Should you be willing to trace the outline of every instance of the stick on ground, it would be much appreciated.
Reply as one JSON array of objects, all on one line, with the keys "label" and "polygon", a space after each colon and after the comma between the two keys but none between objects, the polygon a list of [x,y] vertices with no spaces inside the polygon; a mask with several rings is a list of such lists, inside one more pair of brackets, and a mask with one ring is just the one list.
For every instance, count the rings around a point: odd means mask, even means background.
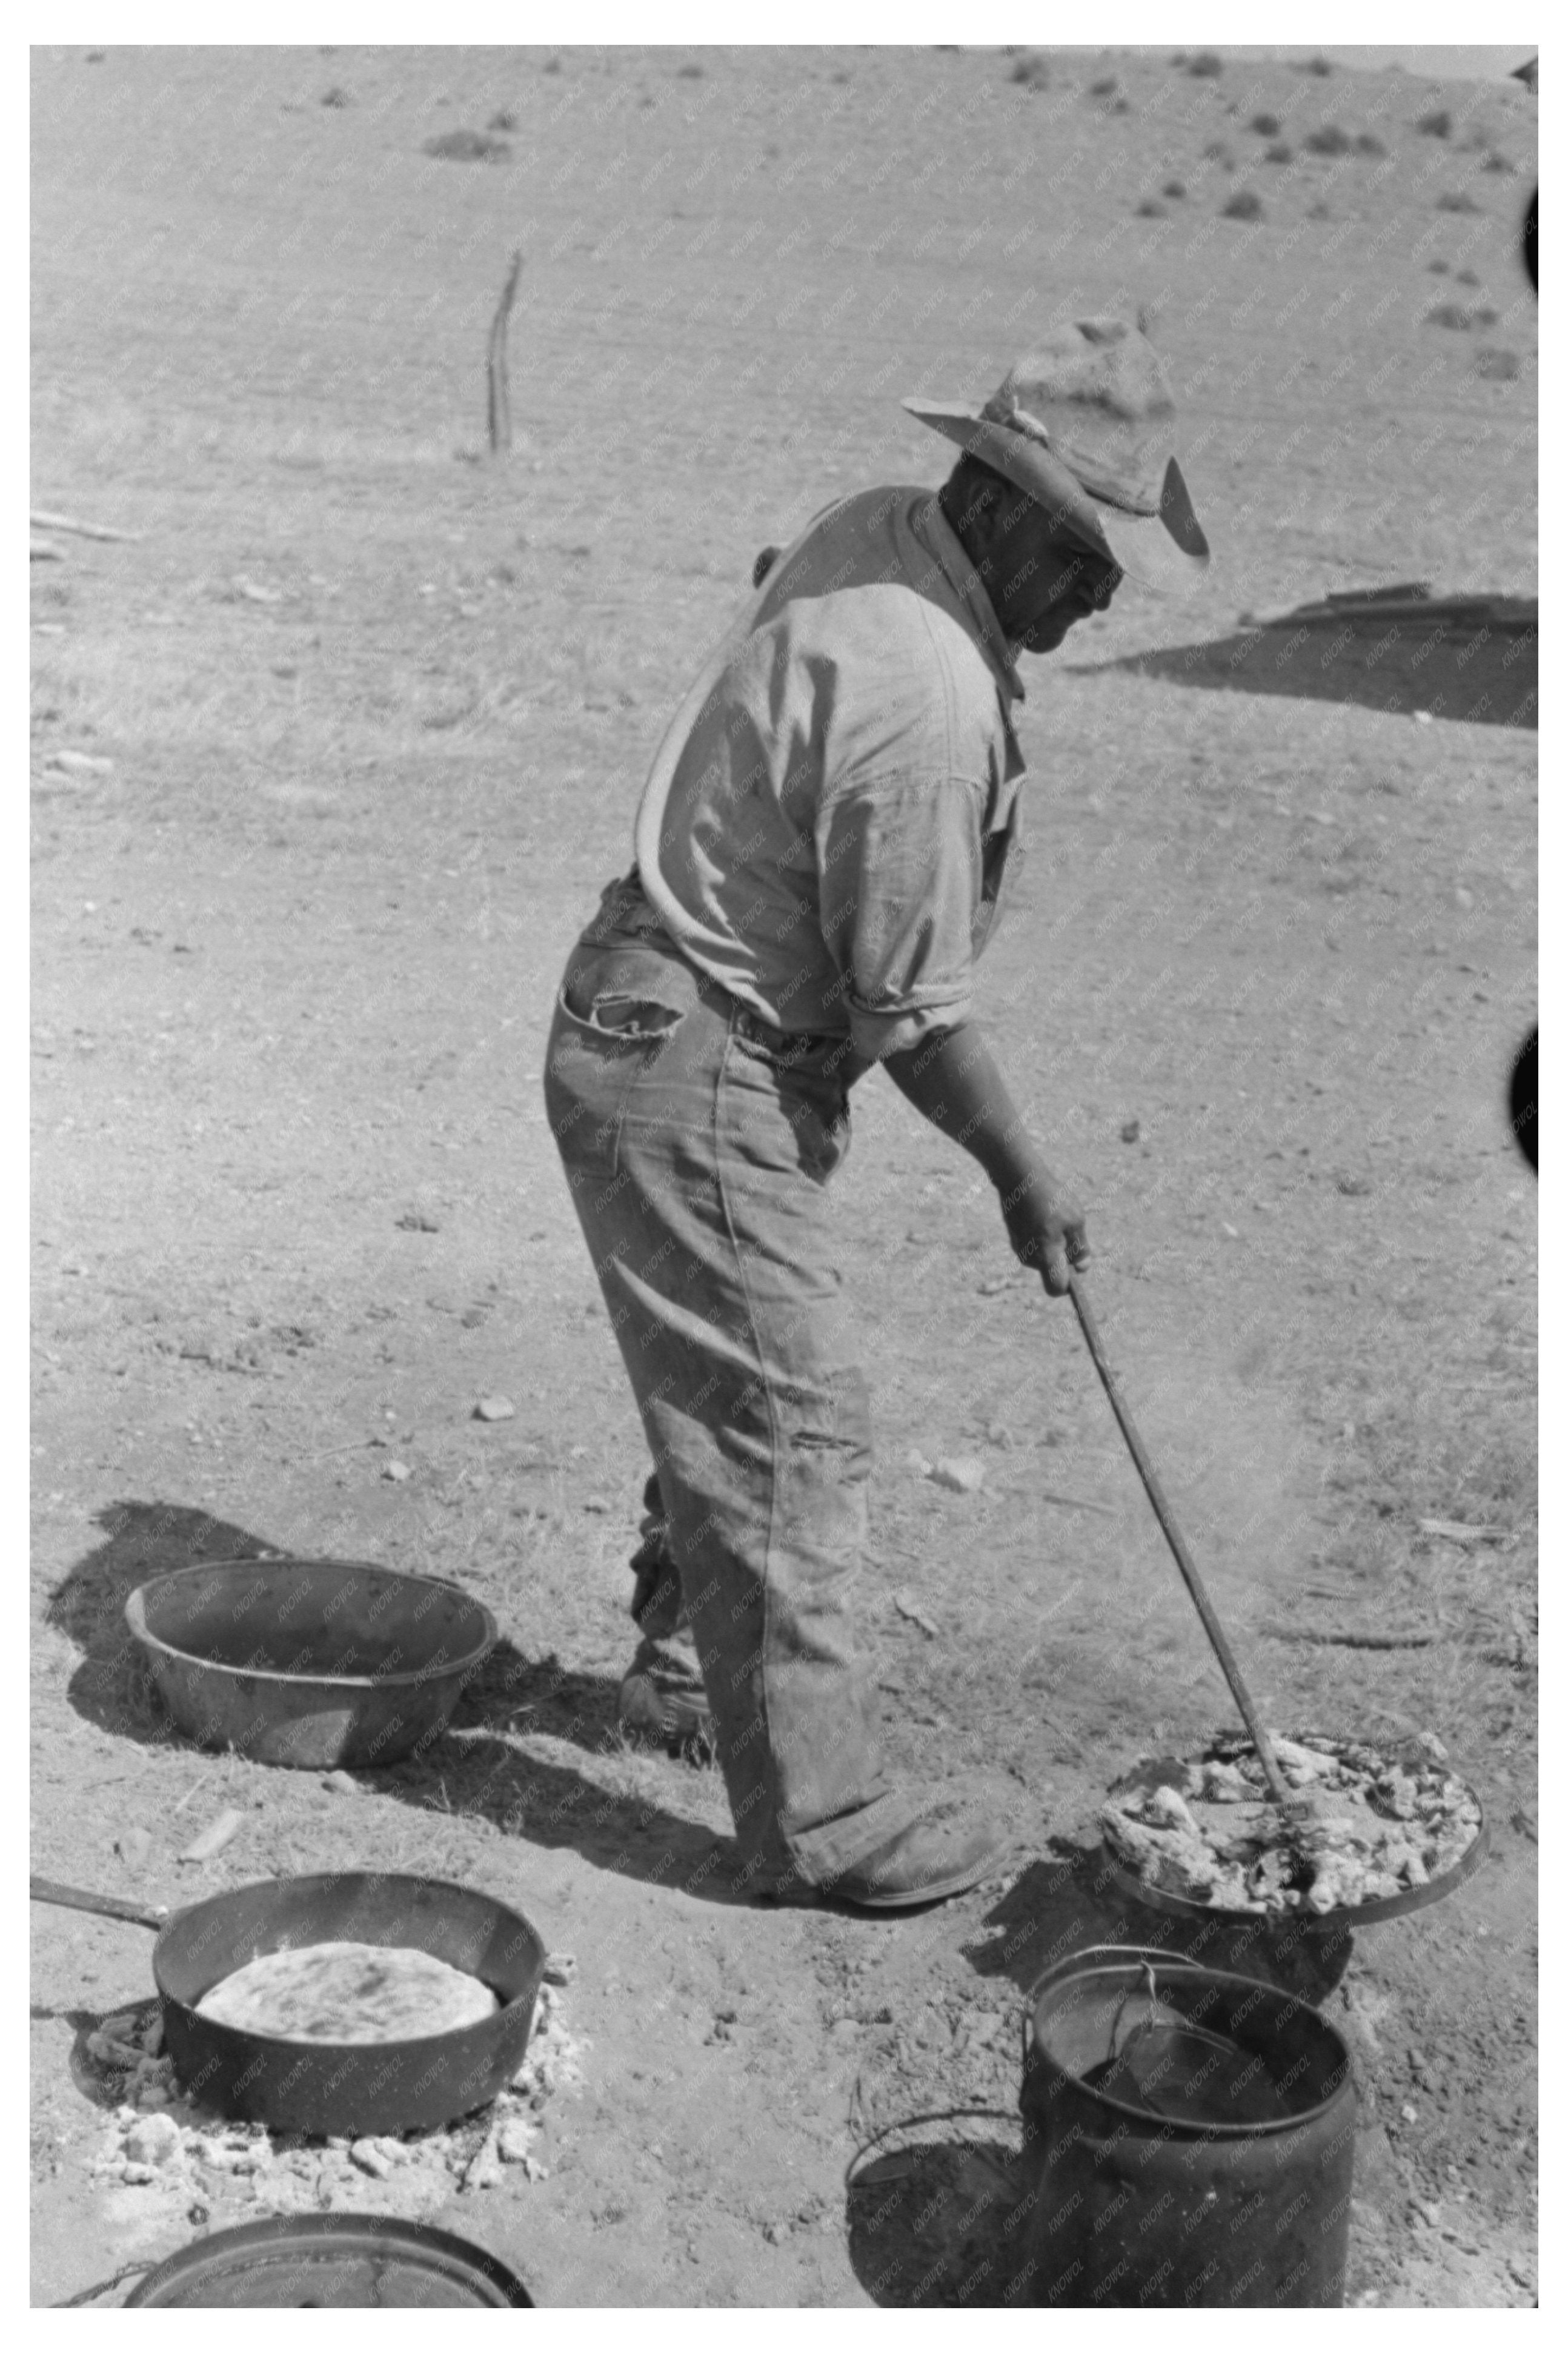
[{"label": "stick on ground", "polygon": [[488,381],[488,429],[491,452],[497,457],[510,453],[512,436],[507,364],[507,340],[509,322],[523,260],[520,248],[513,254],[510,269],[490,331],[487,364]]},{"label": "stick on ground", "polygon": [[30,514],[30,525],[37,530],[54,530],[103,542],[132,542],[140,535],[115,529],[91,523],[54,512],[33,511]]}]

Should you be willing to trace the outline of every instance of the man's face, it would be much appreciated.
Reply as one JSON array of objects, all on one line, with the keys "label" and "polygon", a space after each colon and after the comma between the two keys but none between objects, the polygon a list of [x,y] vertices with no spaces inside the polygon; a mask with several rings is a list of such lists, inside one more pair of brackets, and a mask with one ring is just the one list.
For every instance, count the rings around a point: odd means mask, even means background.
[{"label": "man's face", "polygon": [[1060,646],[1071,628],[1093,613],[1106,610],[1124,575],[1112,559],[1070,536],[1033,500],[1020,499],[994,551],[992,593],[997,615],[1010,641],[1020,650],[1040,655]]}]

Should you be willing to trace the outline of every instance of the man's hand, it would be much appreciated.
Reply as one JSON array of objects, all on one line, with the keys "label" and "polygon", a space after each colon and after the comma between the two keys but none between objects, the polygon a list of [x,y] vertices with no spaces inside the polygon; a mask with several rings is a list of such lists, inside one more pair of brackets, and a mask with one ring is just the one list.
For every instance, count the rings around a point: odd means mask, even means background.
[{"label": "man's hand", "polygon": [[1045,1166],[1012,1103],[1002,1077],[979,1032],[966,1023],[931,1036],[916,1048],[884,1059],[889,1076],[919,1112],[977,1158],[996,1187],[1013,1251],[1023,1263],[1040,1268],[1049,1293],[1059,1297],[1068,1291],[1068,1265],[1082,1266],[1089,1257],[1083,1208]]},{"label": "man's hand", "polygon": [[1029,1181],[1001,1199],[1002,1211],[1012,1250],[1022,1263],[1041,1269],[1046,1290],[1054,1296],[1064,1296],[1068,1289],[1069,1266],[1081,1269],[1090,1258],[1084,1210],[1070,1192],[1043,1166]]}]

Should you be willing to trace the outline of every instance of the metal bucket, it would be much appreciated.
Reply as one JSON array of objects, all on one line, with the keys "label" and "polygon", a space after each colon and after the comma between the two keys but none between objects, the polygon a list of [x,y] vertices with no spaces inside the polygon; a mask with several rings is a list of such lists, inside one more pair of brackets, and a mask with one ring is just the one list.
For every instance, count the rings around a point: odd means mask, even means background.
[{"label": "metal bucket", "polygon": [[1337,2306],[1343,2302],[1356,2104],[1345,2043],[1318,2012],[1291,1995],[1255,1979],[1212,1971],[1155,1948],[1097,1947],[1071,1957],[1035,1985],[1025,2026],[1022,2098],[1031,2182],[1018,2220],[1028,2239],[1019,2262],[1034,2304],[1104,2307]]}]

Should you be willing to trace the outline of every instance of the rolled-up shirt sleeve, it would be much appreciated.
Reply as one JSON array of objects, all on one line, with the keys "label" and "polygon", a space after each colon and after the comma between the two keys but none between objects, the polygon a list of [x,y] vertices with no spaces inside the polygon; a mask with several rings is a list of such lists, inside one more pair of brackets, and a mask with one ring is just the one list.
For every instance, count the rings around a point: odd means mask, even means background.
[{"label": "rolled-up shirt sleeve", "polygon": [[979,782],[946,775],[899,774],[856,778],[827,799],[816,826],[821,932],[838,971],[854,1050],[868,1061],[907,1050],[933,1030],[955,1027],[969,1010],[973,982],[973,929],[982,892],[984,788]]}]

